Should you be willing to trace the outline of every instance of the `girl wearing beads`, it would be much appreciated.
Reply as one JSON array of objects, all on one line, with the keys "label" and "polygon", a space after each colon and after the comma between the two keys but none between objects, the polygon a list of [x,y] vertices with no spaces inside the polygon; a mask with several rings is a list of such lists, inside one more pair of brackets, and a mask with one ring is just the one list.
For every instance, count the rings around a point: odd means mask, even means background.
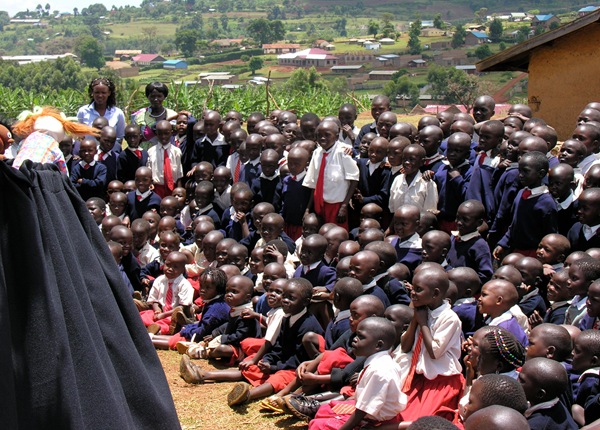
[{"label": "girl wearing beads", "polygon": [[114,84],[109,78],[97,78],[92,80],[88,87],[88,94],[91,100],[89,104],[83,106],[78,110],[77,117],[79,123],[85,124],[91,126],[95,119],[103,116],[108,121],[108,125],[115,128],[117,136],[117,142],[115,146],[119,145],[124,136],[125,126],[125,117],[123,112],[120,108],[116,107],[116,89]]},{"label": "girl wearing beads", "polygon": [[163,103],[169,92],[167,86],[160,82],[154,82],[147,85],[145,89],[145,94],[151,106],[142,109],[132,114],[132,122],[140,126],[142,133],[143,144],[139,145],[146,149],[157,143],[154,126],[159,121],[178,116],[176,112],[163,106]]}]

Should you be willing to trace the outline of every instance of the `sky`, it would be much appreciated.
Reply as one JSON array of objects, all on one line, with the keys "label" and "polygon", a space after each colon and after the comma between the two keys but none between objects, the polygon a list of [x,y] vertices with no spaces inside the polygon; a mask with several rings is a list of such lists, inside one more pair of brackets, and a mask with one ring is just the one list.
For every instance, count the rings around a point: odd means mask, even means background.
[{"label": "sky", "polygon": [[105,5],[108,10],[114,5],[118,7],[128,5],[140,6],[142,0],[79,0],[75,1],[71,0],[2,0],[0,3],[0,9],[8,12],[11,17],[16,13],[20,11],[30,10],[34,10],[39,3],[44,7],[48,2],[51,7],[51,11],[58,10],[61,12],[72,11],[75,6],[80,10],[92,4],[101,3]]}]

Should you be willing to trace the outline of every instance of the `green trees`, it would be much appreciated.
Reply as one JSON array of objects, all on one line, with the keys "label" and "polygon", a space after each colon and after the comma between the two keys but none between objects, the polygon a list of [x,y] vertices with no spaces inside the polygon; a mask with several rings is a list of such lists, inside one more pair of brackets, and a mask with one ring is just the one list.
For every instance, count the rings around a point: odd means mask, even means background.
[{"label": "green trees", "polygon": [[463,26],[460,24],[457,26],[451,41],[451,46],[455,49],[465,44],[466,31]]},{"label": "green trees", "polygon": [[420,43],[419,36],[421,32],[421,20],[417,19],[411,23],[409,33],[409,38],[407,46],[409,53],[413,55],[420,54],[422,50]]},{"label": "green trees", "polygon": [[489,28],[489,32],[490,38],[493,43],[498,43],[500,40],[503,34],[503,26],[501,21],[497,19],[494,19],[491,23]]},{"label": "green trees", "polygon": [[196,14],[191,20],[186,22],[175,31],[175,45],[185,57],[193,56],[197,49],[199,42],[204,38],[203,25],[203,20],[201,14]]},{"label": "green trees", "polygon": [[254,75],[257,70],[262,68],[264,64],[264,60],[260,57],[251,57],[248,63],[248,67],[250,68],[252,76],[253,75]]},{"label": "green trees", "polygon": [[248,34],[256,41],[260,44],[271,43],[283,39],[285,35],[285,29],[281,20],[270,21],[262,18],[250,21],[246,29]]},{"label": "green trees", "polygon": [[483,44],[476,48],[475,52],[475,56],[479,59],[481,60],[492,55],[491,47],[487,44]]},{"label": "green trees", "polygon": [[305,93],[314,89],[321,89],[325,88],[325,83],[322,79],[321,75],[314,66],[309,69],[299,68],[293,72],[285,84],[285,87],[288,91],[293,92]]},{"label": "green trees", "polygon": [[434,28],[441,29],[443,29],[445,25],[441,17],[441,14],[436,14],[434,18],[433,24]]},{"label": "green trees", "polygon": [[412,105],[416,105],[419,101],[419,96],[420,94],[418,86],[414,83],[409,81],[408,76],[398,76],[384,86],[384,94],[388,96],[392,100],[398,97],[405,99],[410,99]]},{"label": "green trees", "polygon": [[105,65],[102,48],[97,39],[91,36],[83,36],[76,40],[74,48],[75,52],[83,63],[89,67],[99,69]]},{"label": "green trees", "polygon": [[453,67],[432,66],[429,70],[427,77],[428,82],[431,86],[431,94],[442,103],[453,104],[459,104],[464,105],[468,112],[471,110],[473,103],[481,90],[479,79],[473,75],[467,75],[463,70],[458,70]]},{"label": "green trees", "polygon": [[379,30],[379,23],[373,20],[370,20],[368,24],[368,34],[373,34],[374,39],[376,37]]}]

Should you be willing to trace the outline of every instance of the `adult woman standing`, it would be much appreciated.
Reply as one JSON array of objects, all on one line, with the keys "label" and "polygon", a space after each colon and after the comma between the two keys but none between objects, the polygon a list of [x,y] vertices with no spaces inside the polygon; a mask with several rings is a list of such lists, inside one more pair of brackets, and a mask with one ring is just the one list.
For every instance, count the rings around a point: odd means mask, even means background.
[{"label": "adult woman standing", "polygon": [[[163,103],[169,92],[167,86],[160,82],[154,82],[147,85],[145,89],[145,94],[151,106],[142,109],[132,114],[132,122],[140,126],[142,132],[143,140],[147,142],[156,143],[154,126],[158,121],[175,118],[178,113],[163,106]],[[141,145],[147,148],[152,145]]]},{"label": "adult woman standing", "polygon": [[82,106],[77,113],[78,122],[91,126],[94,120],[99,117],[103,117],[107,119],[110,126],[116,128],[117,140],[116,148],[120,148],[120,143],[124,136],[125,124],[125,117],[123,112],[120,108],[116,107],[116,89],[114,84],[109,78],[97,78],[92,80],[88,88],[88,93],[91,99],[90,104]]}]

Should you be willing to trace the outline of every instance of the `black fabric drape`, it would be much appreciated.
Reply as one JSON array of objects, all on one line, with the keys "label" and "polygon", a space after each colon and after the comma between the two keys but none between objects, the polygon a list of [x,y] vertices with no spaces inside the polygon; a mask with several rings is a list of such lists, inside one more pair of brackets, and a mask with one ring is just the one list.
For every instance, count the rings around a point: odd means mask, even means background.
[{"label": "black fabric drape", "polygon": [[51,165],[40,165],[27,162],[18,171],[5,162],[0,163],[0,427],[8,429],[176,429],[180,427],[168,385],[159,360],[101,234],[83,202],[68,180]]}]

